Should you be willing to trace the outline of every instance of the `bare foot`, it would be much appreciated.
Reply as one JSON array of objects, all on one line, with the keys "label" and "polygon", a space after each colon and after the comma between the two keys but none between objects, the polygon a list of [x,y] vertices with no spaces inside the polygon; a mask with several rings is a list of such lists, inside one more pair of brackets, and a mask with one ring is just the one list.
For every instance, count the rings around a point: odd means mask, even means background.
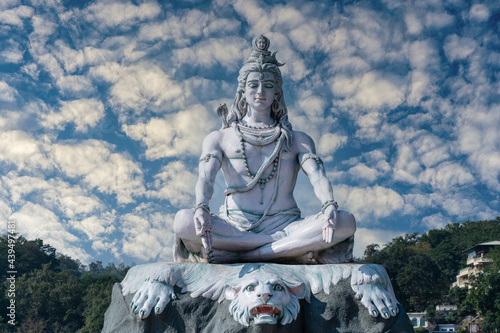
[{"label": "bare foot", "polygon": [[287,236],[285,232],[283,231],[278,231],[271,235],[271,236],[274,242],[275,241],[279,240]]},{"label": "bare foot", "polygon": [[316,253],[312,251],[310,251],[296,258],[294,258],[294,261],[298,264],[318,264],[318,262],[316,258]]},{"label": "bare foot", "polygon": [[240,262],[241,258],[239,253],[235,252],[220,250],[212,248],[212,250],[211,251],[207,253],[207,258],[209,263],[215,264],[219,264],[236,263]]}]

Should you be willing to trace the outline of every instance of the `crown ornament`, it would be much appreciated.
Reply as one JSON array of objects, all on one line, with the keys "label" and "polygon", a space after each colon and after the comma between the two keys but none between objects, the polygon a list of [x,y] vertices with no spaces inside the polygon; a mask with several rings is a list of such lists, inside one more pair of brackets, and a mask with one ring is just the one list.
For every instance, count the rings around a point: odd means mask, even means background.
[{"label": "crown ornament", "polygon": [[277,66],[282,66],[286,63],[281,63],[277,61],[276,57],[277,51],[272,53],[268,49],[270,45],[270,41],[265,35],[260,35],[254,40],[253,45],[253,49],[249,57],[245,63],[257,63],[264,64],[268,63],[273,64]]}]

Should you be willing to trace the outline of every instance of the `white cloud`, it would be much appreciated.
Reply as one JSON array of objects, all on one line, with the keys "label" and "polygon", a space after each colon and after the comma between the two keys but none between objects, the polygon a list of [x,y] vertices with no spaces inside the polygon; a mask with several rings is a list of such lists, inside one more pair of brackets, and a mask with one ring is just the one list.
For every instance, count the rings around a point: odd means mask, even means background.
[{"label": "white cloud", "polygon": [[138,41],[152,41],[157,40],[168,41],[172,41],[178,46],[188,46],[192,40],[198,37],[203,36],[207,38],[222,31],[227,35],[234,34],[240,29],[241,24],[237,19],[220,18],[216,13],[206,12],[197,9],[193,9],[182,13],[176,13],[174,16],[167,12],[167,18],[160,22],[156,22],[141,24],[140,30],[138,36]]},{"label": "white cloud", "polygon": [[56,144],[52,147],[52,155],[57,168],[65,175],[72,178],[81,179],[92,188],[94,188],[105,194],[115,194],[118,202],[122,204],[133,202],[133,197],[144,195],[143,175],[142,171],[138,164],[128,156],[113,152],[111,145],[95,140],[88,140],[83,142],[74,144],[70,143]]},{"label": "white cloud", "polygon": [[355,216],[360,226],[361,225],[368,225],[376,223],[378,219],[386,217],[402,209],[404,205],[404,200],[398,193],[391,189],[380,186],[366,187],[362,188],[358,187],[352,187],[344,185],[335,186],[335,194],[341,208],[344,207]]},{"label": "white cloud", "polygon": [[376,229],[360,228],[358,227],[355,234],[354,251],[354,256],[357,258],[362,258],[367,246],[373,244],[378,244],[382,248],[393,239],[397,237],[402,235],[402,233],[396,231],[384,229]]},{"label": "white cloud", "polygon": [[87,131],[89,127],[95,126],[104,116],[104,106],[102,102],[96,99],[78,99],[80,100],[66,101],[62,101],[60,111],[58,112],[51,112],[48,114],[42,115],[42,123],[45,127],[61,129],[68,123],[74,123],[77,131],[83,132]]},{"label": "white cloud", "polygon": [[490,16],[490,12],[487,6],[483,4],[475,4],[471,6],[469,14],[470,19],[477,22],[483,22],[488,20]]},{"label": "white cloud", "polygon": [[422,134],[414,140],[412,144],[420,160],[424,166],[428,167],[432,167],[439,163],[444,161],[450,158],[449,144],[444,142],[443,140],[436,136],[431,134]]},{"label": "white cloud", "polygon": [[130,137],[135,140],[141,141],[147,148],[145,153],[147,159],[156,159],[166,157],[189,155],[196,155],[200,153],[202,140],[209,132],[215,128],[216,124],[215,120],[204,106],[200,105],[194,105],[190,109],[167,115],[163,119],[159,118],[152,118],[148,123],[141,123],[134,125],[124,125],[122,130]]},{"label": "white cloud", "polygon": [[[56,40],[54,50],[52,50],[54,55],[61,63],[67,73],[73,73],[84,68],[86,66],[94,66],[103,64],[114,58],[115,54],[120,52],[120,50],[116,51],[88,46],[76,50],[71,48],[61,40]],[[130,39],[128,43],[130,46]]]},{"label": "white cloud", "polygon": [[46,180],[41,178],[29,176],[22,176],[15,172],[9,172],[6,176],[2,177],[4,187],[9,193],[11,202],[16,205],[23,205],[28,199],[36,204],[40,204],[63,217],[71,219],[78,219],[105,210],[104,204],[96,197],[92,194],[87,192],[76,184],[70,184],[60,179],[52,179]]},{"label": "white cloud", "polygon": [[422,40],[411,43],[409,50],[409,58],[412,69],[421,70],[434,70],[439,69],[440,61],[439,54],[434,41],[429,39],[425,39],[427,40]]},{"label": "white cloud", "polygon": [[402,81],[402,78],[395,77],[384,77],[384,75],[375,71],[371,71],[371,72],[364,74],[361,78],[355,93],[352,97],[346,100],[343,104],[354,107],[358,106],[363,107],[368,109],[373,108],[381,108],[383,107],[394,108],[403,102],[405,86]]},{"label": "white cloud", "polygon": [[23,58],[23,53],[21,45],[17,42],[11,39],[8,43],[0,53],[0,63],[12,63],[17,64],[22,62]]},{"label": "white cloud", "polygon": [[0,11],[0,23],[15,26],[22,28],[23,26],[23,20],[31,17],[34,13],[34,9],[30,7],[26,6],[20,6],[15,8],[6,10]]},{"label": "white cloud", "polygon": [[133,213],[126,214],[121,217],[121,230],[124,236],[121,252],[127,255],[144,260],[171,260],[174,235],[172,226],[174,217],[174,214],[162,214],[149,205],[142,205],[137,207]]},{"label": "white cloud", "polygon": [[467,170],[457,163],[443,163],[434,168],[429,168],[425,170],[422,174],[420,178],[422,182],[429,183],[434,189],[438,189],[444,191],[449,190],[452,188],[468,184],[472,184],[474,182],[474,178],[472,174]]},{"label": "white cloud", "polygon": [[16,225],[16,229],[24,236],[28,239],[34,239],[38,238],[42,239],[44,243],[49,244],[55,248],[60,252],[65,254],[71,257],[85,262],[89,261],[90,257],[82,247],[78,246],[80,242],[78,238],[66,229],[58,217],[51,211],[42,206],[28,202],[19,210],[15,212],[10,216],[9,220]]},{"label": "white cloud", "polygon": [[148,195],[152,197],[169,200],[173,206],[187,206],[193,203],[195,188],[197,177],[194,173],[189,170],[190,168],[180,161],[175,161],[168,164],[162,168],[161,172],[154,176],[155,181],[152,185],[155,190],[148,191]]},{"label": "white cloud", "polygon": [[421,21],[417,16],[415,13],[409,13],[405,15],[405,21],[408,33],[411,35],[417,35],[421,33],[423,29],[423,25]]},{"label": "white cloud", "polygon": [[438,29],[442,29],[449,26],[453,24],[455,20],[454,17],[444,12],[437,12],[431,11],[433,12],[428,12],[425,17],[425,23],[426,27]]},{"label": "white cloud", "polygon": [[4,81],[0,81],[0,100],[2,100],[6,102],[13,102],[15,99],[16,94],[17,96],[17,90],[14,88],[10,86],[5,82]]},{"label": "white cloud", "polygon": [[52,143],[46,138],[38,141],[26,133],[18,130],[2,132],[0,134],[0,160],[15,165],[18,170],[35,171],[39,168],[50,170],[55,169],[68,177],[82,180],[92,188],[96,188],[103,193],[110,194],[115,193],[119,203],[128,203],[133,201],[132,197],[144,195],[143,176],[141,168],[128,156],[113,152],[113,147],[106,143],[95,140],[90,140],[78,143]]},{"label": "white cloud", "polygon": [[116,222],[116,217],[114,212],[108,212],[98,216],[94,215],[80,220],[73,220],[69,222],[69,225],[75,229],[80,231],[86,234],[89,240],[93,242],[102,240],[103,238],[110,237],[109,234],[115,231],[116,229],[114,225]]},{"label": "white cloud", "polygon": [[449,61],[452,62],[456,60],[461,60],[466,59],[469,55],[473,53],[477,47],[477,42],[473,39],[464,37],[460,37],[454,34],[447,37],[445,41],[445,45],[443,46],[446,55]]},{"label": "white cloud", "polygon": [[21,1],[19,0],[5,0],[1,2],[0,3],[0,10],[3,10],[12,8],[20,5]]},{"label": "white cloud", "polygon": [[[158,111],[172,110],[181,106],[183,98],[189,96],[190,92],[183,89],[158,67],[149,63],[138,64],[126,67],[115,63],[109,63],[91,69],[91,74],[96,77],[112,83],[110,94],[112,103],[120,107],[133,110],[136,114],[140,114],[147,109]],[[120,113],[120,117],[124,117],[124,115]]]},{"label": "white cloud", "polygon": [[347,136],[342,136],[332,133],[324,133],[320,138],[317,147],[317,153],[323,156],[328,156],[332,155],[337,149],[341,147],[347,143]]},{"label": "white cloud", "polygon": [[143,3],[137,6],[130,3],[107,2],[98,2],[91,5],[84,10],[84,14],[87,20],[92,23],[95,21],[103,28],[107,27],[112,28],[119,26],[125,27],[129,27],[135,24],[139,21],[153,19],[161,13],[161,8],[158,4],[151,2]]},{"label": "white cloud", "polygon": [[36,141],[35,139],[25,132],[17,130],[9,131],[0,132],[0,160],[15,165],[19,168],[32,167],[51,168],[50,163],[46,155],[48,147],[44,143]]},{"label": "white cloud", "polygon": [[422,223],[424,224],[426,228],[431,229],[441,229],[445,228],[446,225],[452,222],[452,221],[444,216],[440,213],[425,217],[422,219]]},{"label": "white cloud", "polygon": [[494,104],[488,108],[481,106],[474,107],[472,106],[463,110],[456,131],[456,136],[458,137],[459,151],[467,155],[469,164],[474,167],[475,171],[480,175],[481,181],[494,190],[500,191],[500,183],[499,179],[500,171],[500,132],[499,128],[500,124],[500,114],[498,111],[498,106]]},{"label": "white cloud", "polygon": [[398,148],[397,160],[394,166],[394,179],[408,182],[414,184],[418,182],[417,178],[421,171],[421,167],[419,162],[415,160],[415,153],[412,147],[408,145],[400,145]]},{"label": "white cloud", "polygon": [[222,39],[215,39],[213,38],[205,40],[185,48],[180,48],[173,51],[173,59],[175,64],[185,64],[208,67],[218,64],[226,68],[234,70],[241,61],[244,56],[245,52],[248,48],[248,42],[240,38],[227,37]]},{"label": "white cloud", "polygon": [[378,178],[379,174],[379,173],[376,169],[372,168],[369,167],[364,164],[361,163],[356,165],[348,170],[348,174],[349,174],[355,179],[365,180],[369,182],[373,182]]}]

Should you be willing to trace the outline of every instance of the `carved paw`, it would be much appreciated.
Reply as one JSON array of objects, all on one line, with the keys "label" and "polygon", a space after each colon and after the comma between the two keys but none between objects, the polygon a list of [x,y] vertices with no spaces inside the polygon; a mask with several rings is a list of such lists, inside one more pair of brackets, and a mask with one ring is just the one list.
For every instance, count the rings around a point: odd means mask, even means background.
[{"label": "carved paw", "polygon": [[155,281],[144,281],[144,282],[135,294],[131,304],[132,311],[140,316],[141,319],[147,318],[150,314],[154,306],[155,309],[155,313],[160,314],[165,308],[172,298],[172,300],[178,299],[174,292],[173,287],[163,282]]},{"label": "carved paw", "polygon": [[360,300],[363,305],[369,312],[372,317],[376,317],[380,314],[384,319],[388,319],[392,316],[396,316],[399,312],[398,304],[396,298],[380,284],[376,283],[353,285],[352,287],[356,294],[356,298]]}]

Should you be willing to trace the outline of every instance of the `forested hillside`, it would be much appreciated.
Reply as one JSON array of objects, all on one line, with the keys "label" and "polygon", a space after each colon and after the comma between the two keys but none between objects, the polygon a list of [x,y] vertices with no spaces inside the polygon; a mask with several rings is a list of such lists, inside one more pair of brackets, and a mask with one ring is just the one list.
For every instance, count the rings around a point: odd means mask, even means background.
[{"label": "forested hillside", "polygon": [[[460,316],[479,314],[486,317],[488,310],[491,322],[496,322],[500,328],[500,279],[493,288],[489,282],[496,281],[500,267],[500,248],[490,254],[495,261],[494,265],[488,269],[489,274],[484,274],[473,282],[474,288],[470,294],[459,288],[453,288],[450,292],[450,286],[455,280],[459,270],[465,267],[467,256],[464,251],[478,244],[491,241],[500,240],[500,217],[495,220],[448,224],[444,229],[432,230],[422,235],[410,234],[395,238],[383,248],[376,244],[372,244],[366,248],[364,261],[384,265],[391,279],[397,298],[407,312],[421,312],[426,310],[431,313],[435,306],[446,302],[457,304],[459,308],[458,317],[454,319],[459,322]],[[475,292],[480,289],[485,292]]]},{"label": "forested hillside", "polygon": [[[27,240],[21,236],[15,238],[15,244],[9,244],[9,238],[7,234],[0,236],[0,276],[3,282],[0,286],[1,290],[0,307],[6,310],[9,305],[8,257],[9,249],[15,249],[16,282],[15,284],[16,326],[9,325],[6,311],[0,314],[0,332],[15,331],[19,328],[21,332],[76,332],[101,332],[104,313],[110,302],[111,290],[114,283],[122,280],[128,268],[122,264],[117,266],[111,263],[104,267],[100,261],[84,266],[78,261],[58,252],[54,248],[40,240]],[[460,306],[458,316],[477,313],[484,317],[487,325],[500,325],[500,250],[491,252],[496,263],[489,269],[490,274],[485,274],[472,283],[476,285],[470,294],[458,288],[450,290],[450,286],[459,270],[465,266],[466,260],[465,250],[477,244],[500,239],[500,217],[497,220],[448,224],[444,229],[430,231],[422,235],[410,234],[396,238],[384,246],[374,244],[367,247],[363,261],[381,264],[386,268],[390,276],[398,299],[407,312],[428,310],[445,301],[454,302]]]},{"label": "forested hillside", "polygon": [[[122,265],[115,266],[112,262],[103,268],[102,262],[97,261],[85,266],[78,261],[57,252],[54,248],[40,240],[27,240],[21,236],[13,238],[5,234],[0,237],[0,277],[3,282],[0,286],[0,308],[4,309],[0,314],[0,332],[76,332],[79,328],[81,333],[93,333],[101,331],[105,312],[110,302],[112,287],[114,283],[122,280],[129,268]],[[15,325],[8,324],[9,319],[7,310],[13,298],[15,302]],[[11,271],[11,263],[16,271],[14,288],[7,279],[11,274],[7,273]],[[15,261],[8,260],[9,248],[15,256]]]}]

